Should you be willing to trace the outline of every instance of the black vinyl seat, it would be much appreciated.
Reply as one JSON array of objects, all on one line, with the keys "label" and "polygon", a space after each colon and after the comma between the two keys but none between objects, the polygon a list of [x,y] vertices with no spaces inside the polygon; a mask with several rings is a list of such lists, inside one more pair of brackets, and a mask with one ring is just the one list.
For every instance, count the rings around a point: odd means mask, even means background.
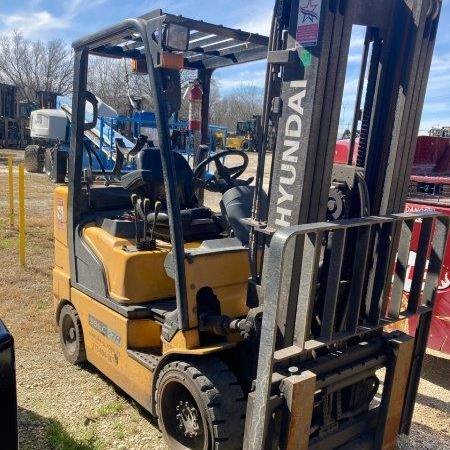
[{"label": "black vinyl seat", "polygon": [[[198,202],[195,196],[195,188],[193,182],[193,172],[186,159],[179,153],[173,151],[173,162],[175,170],[181,214],[184,241],[188,242],[199,240],[214,239],[219,238],[225,227],[220,217],[215,215],[209,208],[198,206]],[[143,190],[153,206],[156,201],[161,201],[162,207],[158,215],[155,227],[155,237],[170,241],[170,233],[163,173],[160,150],[155,148],[141,150],[135,157],[137,171],[150,172],[151,181],[145,183]],[[151,227],[154,221],[154,213],[150,213],[146,218]]]},{"label": "black vinyl seat", "polygon": [[[150,171],[152,180],[147,186],[148,196],[151,202],[161,201],[163,208],[166,208],[166,200],[163,171],[162,166],[160,149],[151,148],[142,150],[137,154],[135,158],[137,170]],[[179,153],[173,151],[173,159],[179,196],[180,208],[183,209],[195,207],[199,204],[194,194],[193,177],[193,172],[186,159]]]}]

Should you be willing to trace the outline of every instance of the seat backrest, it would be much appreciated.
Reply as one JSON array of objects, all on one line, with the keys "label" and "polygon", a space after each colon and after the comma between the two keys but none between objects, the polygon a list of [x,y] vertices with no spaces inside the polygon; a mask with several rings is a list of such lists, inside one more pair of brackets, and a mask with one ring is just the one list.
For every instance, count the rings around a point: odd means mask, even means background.
[{"label": "seat backrest", "polygon": [[[196,203],[194,197],[193,172],[186,159],[179,152],[173,152],[173,160],[175,171],[177,184],[180,195],[180,206],[182,209],[195,207]],[[136,157],[136,165],[138,170],[150,170],[152,174],[152,182],[156,192],[165,197],[164,177],[163,174],[161,156],[159,149],[149,149],[141,150]]]}]

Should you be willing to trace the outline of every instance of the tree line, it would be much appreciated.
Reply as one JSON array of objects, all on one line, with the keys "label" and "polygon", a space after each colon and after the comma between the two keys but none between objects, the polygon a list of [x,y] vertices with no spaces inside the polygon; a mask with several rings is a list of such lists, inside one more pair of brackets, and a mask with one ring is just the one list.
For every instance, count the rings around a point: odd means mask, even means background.
[{"label": "tree line", "polygon": [[[35,101],[37,91],[48,91],[66,95],[71,94],[73,78],[73,51],[64,41],[57,39],[46,41],[28,39],[16,30],[10,35],[0,36],[0,82],[19,86],[18,100]],[[120,114],[129,115],[136,109],[153,110],[153,102],[148,77],[131,73],[130,61],[90,57],[89,66],[88,89],[113,108]],[[210,97],[210,123],[225,126],[230,130],[235,130],[236,122],[252,119],[253,115],[261,113],[263,92],[262,87],[245,84],[240,84],[223,94],[219,82],[213,76]],[[183,71],[181,77],[183,94],[195,74],[192,71]],[[188,118],[188,103],[184,98],[179,118]]]}]

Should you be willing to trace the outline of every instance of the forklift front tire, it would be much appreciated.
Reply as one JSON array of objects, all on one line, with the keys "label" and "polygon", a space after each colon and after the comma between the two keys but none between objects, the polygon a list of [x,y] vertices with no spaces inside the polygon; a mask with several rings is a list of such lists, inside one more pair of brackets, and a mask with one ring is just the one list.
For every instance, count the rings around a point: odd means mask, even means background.
[{"label": "forklift front tire", "polygon": [[194,450],[236,450],[242,447],[244,427],[245,403],[243,392],[235,376],[225,363],[217,358],[200,358],[187,361],[176,361],[168,363],[161,371],[157,380],[155,393],[156,407],[159,425],[168,447],[172,450],[190,449]]},{"label": "forklift front tire", "polygon": [[67,304],[62,307],[59,318],[59,335],[63,353],[68,362],[75,365],[81,364],[86,361],[86,354],[83,333],[80,320],[77,311],[72,305]]}]

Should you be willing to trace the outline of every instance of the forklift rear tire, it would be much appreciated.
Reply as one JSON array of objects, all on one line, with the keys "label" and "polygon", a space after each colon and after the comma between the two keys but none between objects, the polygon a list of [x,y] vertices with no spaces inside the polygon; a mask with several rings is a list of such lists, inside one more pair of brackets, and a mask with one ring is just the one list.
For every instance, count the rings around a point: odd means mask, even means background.
[{"label": "forklift rear tire", "polygon": [[155,398],[159,425],[168,447],[172,450],[188,449],[193,450],[236,450],[242,448],[245,411],[245,401],[242,389],[233,373],[224,362],[217,358],[200,358],[187,361],[176,361],[168,363],[161,371],[156,384]]},{"label": "forklift rear tire", "polygon": [[64,356],[72,364],[77,365],[86,361],[86,351],[85,349],[83,333],[79,316],[76,310],[72,305],[67,304],[62,307],[59,318],[59,332],[60,340]]},{"label": "forklift rear tire", "polygon": [[42,173],[44,169],[44,152],[42,148],[38,145],[30,145],[25,148],[24,163],[26,171],[30,173]]}]

